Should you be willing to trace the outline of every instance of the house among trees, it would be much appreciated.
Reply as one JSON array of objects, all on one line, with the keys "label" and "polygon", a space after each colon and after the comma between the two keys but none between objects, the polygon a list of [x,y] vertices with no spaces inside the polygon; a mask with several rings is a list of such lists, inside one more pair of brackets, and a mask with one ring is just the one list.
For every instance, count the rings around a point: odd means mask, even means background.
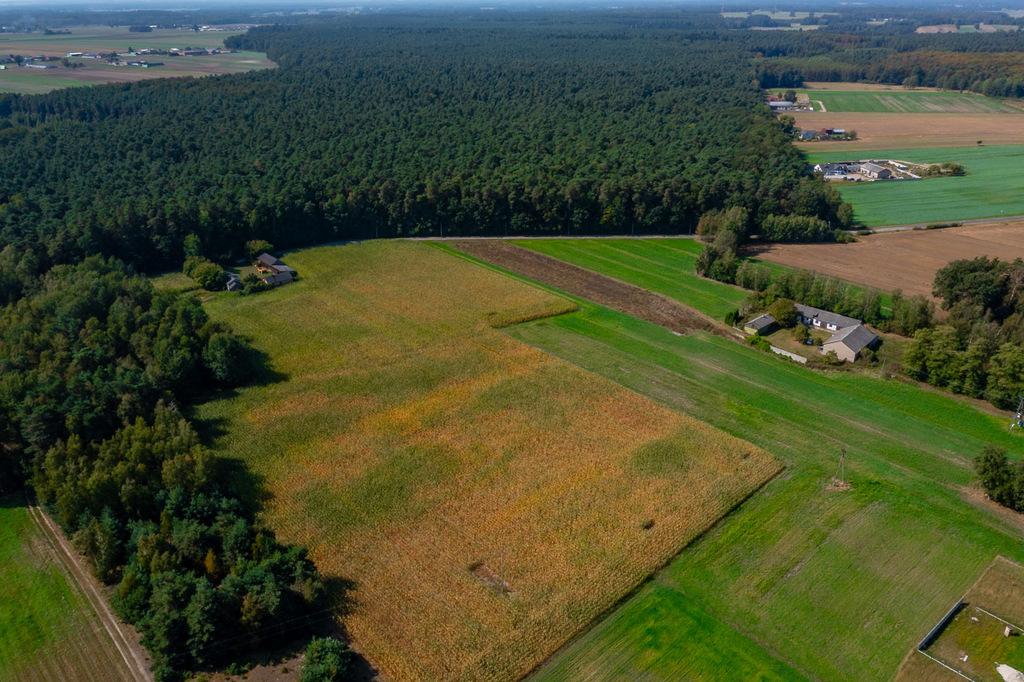
[{"label": "house among trees", "polygon": [[255,270],[260,274],[260,279],[265,283],[272,286],[277,286],[294,281],[297,277],[297,272],[292,268],[279,259],[267,253],[261,253],[254,263]]},{"label": "house among trees", "polygon": [[821,353],[834,352],[839,359],[850,362],[854,362],[864,349],[876,345],[879,339],[877,335],[872,332],[858,319],[798,303],[794,304],[801,323],[813,328],[823,329],[834,333],[822,343]]}]

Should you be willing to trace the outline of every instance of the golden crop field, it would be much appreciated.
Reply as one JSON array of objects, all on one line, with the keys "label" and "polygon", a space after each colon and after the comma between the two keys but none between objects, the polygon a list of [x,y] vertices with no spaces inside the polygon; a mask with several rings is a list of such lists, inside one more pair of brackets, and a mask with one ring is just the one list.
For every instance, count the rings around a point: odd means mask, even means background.
[{"label": "golden crop field", "polygon": [[222,293],[206,303],[213,318],[230,323],[267,353],[280,380],[204,405],[199,416],[223,428],[222,449],[247,463],[269,491],[266,518],[286,541],[303,543],[326,576],[353,581],[351,610],[343,619],[357,649],[391,679],[508,679],[529,671],[778,471],[780,465],[764,451],[505,335],[494,325],[572,310],[573,303],[423,243],[371,242],[309,249],[284,257],[302,275],[299,282],[251,298]]}]

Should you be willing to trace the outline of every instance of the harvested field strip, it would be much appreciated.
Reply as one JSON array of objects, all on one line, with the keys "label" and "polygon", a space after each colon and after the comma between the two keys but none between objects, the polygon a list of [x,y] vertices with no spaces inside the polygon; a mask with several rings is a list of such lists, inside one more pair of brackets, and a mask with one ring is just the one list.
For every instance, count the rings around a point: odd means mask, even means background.
[{"label": "harvested field strip", "polygon": [[305,250],[286,257],[303,275],[297,283],[252,298],[220,294],[206,304],[212,316],[251,336],[284,379],[202,406],[199,417],[224,426],[223,451],[244,458],[272,495],[265,516],[284,539],[304,543],[326,576],[354,581],[353,607],[343,618],[357,648],[392,679],[509,679],[528,672],[779,470],[778,462],[756,448],[509,337],[492,325],[575,310],[577,304],[419,242],[373,242]]},{"label": "harvested field strip", "polygon": [[649,321],[680,333],[697,330],[725,333],[713,320],[686,306],[637,286],[628,284],[500,240],[455,241],[455,246],[465,252],[529,278]]},{"label": "harvested field strip", "polygon": [[857,139],[852,141],[820,141],[797,144],[804,150],[817,152],[877,150],[917,147],[952,147],[976,145],[979,140],[994,145],[1024,143],[1024,115],[1000,113],[960,114],[947,113],[915,114],[880,113],[819,113],[797,112],[792,115],[801,129],[842,128],[857,131]]},{"label": "harvested field strip", "polygon": [[757,253],[759,259],[791,267],[809,269],[831,276],[840,277],[871,287],[901,289],[904,293],[930,296],[936,271],[953,260],[981,256],[996,257],[1004,259],[1024,258],[1024,221],[988,224],[979,224],[933,230],[882,233],[858,237],[858,242],[847,244],[772,244]]},{"label": "harvested field strip", "polygon": [[557,240],[515,240],[516,245],[638,285],[686,304],[720,321],[731,310],[737,309],[746,296],[745,290],[700,277],[695,270],[696,259],[704,245],[699,241],[692,239],[571,239]]},{"label": "harvested field strip", "polygon": [[0,497],[0,605],[0,680],[17,680],[25,682],[47,682],[51,680],[66,680],[70,682],[131,681],[135,679],[130,673],[86,598],[64,572],[57,550],[20,500]]}]

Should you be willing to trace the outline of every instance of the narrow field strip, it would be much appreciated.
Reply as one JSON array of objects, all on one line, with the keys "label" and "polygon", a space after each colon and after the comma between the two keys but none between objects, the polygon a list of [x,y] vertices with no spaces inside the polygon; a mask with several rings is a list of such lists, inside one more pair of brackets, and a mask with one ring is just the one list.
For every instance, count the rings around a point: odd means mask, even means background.
[{"label": "narrow field strip", "polygon": [[500,240],[456,241],[455,248],[524,276],[558,288],[576,296],[580,296],[660,325],[679,333],[702,330],[725,334],[725,330],[711,319],[693,309],[637,286],[628,284]]}]

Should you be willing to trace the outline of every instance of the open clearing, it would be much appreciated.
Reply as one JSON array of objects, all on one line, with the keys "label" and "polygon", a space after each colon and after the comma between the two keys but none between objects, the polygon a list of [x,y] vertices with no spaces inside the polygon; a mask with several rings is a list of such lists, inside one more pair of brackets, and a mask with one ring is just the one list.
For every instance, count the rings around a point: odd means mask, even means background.
[{"label": "open clearing", "polygon": [[795,112],[791,114],[801,129],[819,130],[825,128],[842,128],[856,131],[859,139],[851,141],[827,141],[799,142],[797,146],[807,151],[830,152],[844,150],[867,150],[918,147],[951,147],[976,145],[979,140],[987,144],[1024,144],[1024,115],[999,113],[963,114],[938,113],[924,114],[862,113],[830,113]]},{"label": "open clearing", "polygon": [[[836,183],[843,197],[853,205],[856,220],[867,226],[898,225],[1024,215],[1024,156],[1024,145],[987,146],[977,147],[888,149],[874,152],[873,157],[896,159],[919,163],[957,162],[965,167],[967,175],[960,177],[930,178],[918,181],[886,181],[863,183]],[[850,160],[850,153],[837,146],[834,152],[816,152],[808,156],[811,163]]]},{"label": "open clearing", "polygon": [[88,682],[132,681],[131,675],[83,594],[71,583],[63,570],[57,551],[21,501],[0,496],[0,636],[0,680],[19,680],[25,682],[60,680]]},{"label": "open clearing", "polygon": [[928,655],[976,681],[1003,682],[996,669],[996,663],[1006,664],[1019,670],[1024,670],[1024,638],[1019,627],[1010,627],[1015,634],[1009,638],[1003,634],[1007,623],[1017,626],[1024,621],[1024,567],[999,556],[963,598],[964,606],[926,648],[927,657],[915,649],[908,657],[897,676],[898,682],[909,682],[922,679],[933,679],[946,671]]},{"label": "open clearing", "polygon": [[[737,662],[737,678],[848,680],[853,669],[860,680],[891,680],[906,652],[970,585],[995,555],[1024,558],[1019,527],[962,500],[959,488],[972,482],[971,458],[986,444],[1001,445],[1020,458],[1024,442],[1006,429],[1008,421],[982,412],[962,401],[906,383],[857,373],[812,371],[719,336],[697,331],[680,337],[665,328],[583,301],[579,311],[508,328],[507,333],[753,442],[788,462],[788,469],[676,558],[649,583],[538,670],[536,679],[714,679],[722,661]],[[823,488],[836,471],[839,447],[847,448],[849,492],[828,492]],[[623,264],[608,264],[600,271],[637,284]],[[548,240],[535,240],[536,248],[547,248]]]},{"label": "open clearing", "polygon": [[907,90],[797,89],[797,93],[807,93],[817,109],[822,102],[826,112],[879,112],[902,113],[953,113],[966,114],[989,113],[1024,113],[1024,103],[1013,100],[989,97],[977,94],[948,91],[922,90]]},{"label": "open clearing", "polygon": [[371,242],[303,250],[286,258],[302,275],[297,283],[256,296],[218,295],[206,303],[212,318],[228,322],[268,354],[281,379],[202,406],[199,418],[222,429],[224,453],[244,459],[272,495],[265,515],[284,540],[305,544],[327,577],[353,581],[351,612],[343,618],[357,648],[392,679],[506,679],[529,671],[778,471],[778,462],[759,449],[516,340],[494,327],[574,310],[576,304],[420,242]]},{"label": "open clearing", "polygon": [[988,224],[974,224],[955,228],[883,233],[858,237],[858,242],[846,244],[771,244],[757,250],[757,257],[763,260],[845,279],[867,286],[892,290],[901,289],[904,293],[930,296],[936,271],[953,260],[983,256],[1005,259],[1024,258],[1024,221]]},{"label": "open clearing", "polygon": [[[38,94],[61,88],[171,77],[199,76],[237,73],[275,66],[263,53],[241,51],[229,54],[171,57],[160,55],[149,57],[150,61],[161,61],[164,65],[147,69],[113,66],[98,60],[76,60],[84,66],[74,69],[64,68],[56,61],[57,68],[43,70],[11,66],[0,72],[0,92]],[[149,33],[130,33],[127,27],[79,26],[71,28],[71,35],[45,35],[41,33],[0,33],[0,54],[41,55],[62,57],[69,52],[125,52],[129,47],[161,49],[193,47],[200,48],[222,47],[225,38],[240,31],[207,32],[173,29],[157,29]]]}]

